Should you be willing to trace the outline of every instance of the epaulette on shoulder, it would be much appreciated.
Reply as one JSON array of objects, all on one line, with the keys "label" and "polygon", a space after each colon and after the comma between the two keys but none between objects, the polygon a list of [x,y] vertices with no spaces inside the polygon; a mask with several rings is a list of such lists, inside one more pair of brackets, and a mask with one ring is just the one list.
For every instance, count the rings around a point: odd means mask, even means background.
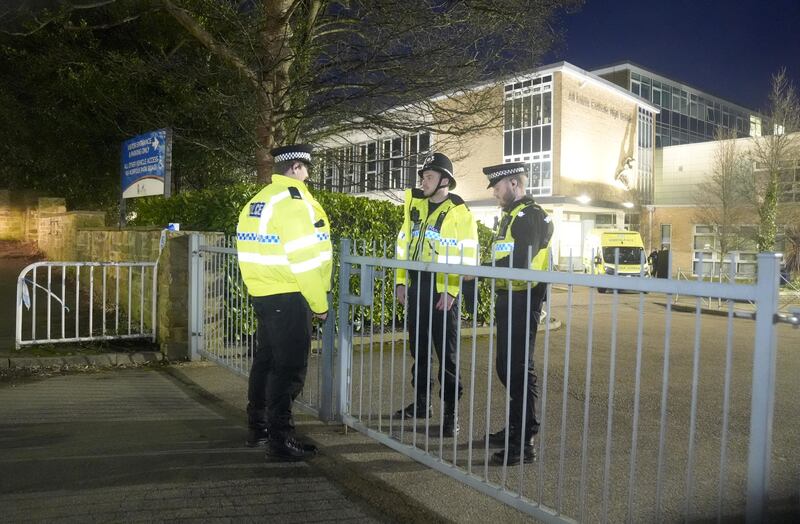
[{"label": "epaulette on shoulder", "polygon": [[450,193],[449,196],[450,200],[452,201],[454,205],[458,205],[465,204],[464,200],[458,195],[456,194]]},{"label": "epaulette on shoulder", "polygon": [[530,199],[526,204],[525,208],[528,208],[540,211],[540,212],[544,212],[544,209],[537,203],[532,199]]},{"label": "epaulette on shoulder", "polygon": [[546,223],[552,223],[552,217],[540,206],[536,203],[532,203],[529,207],[533,209],[542,219]]},{"label": "epaulette on shoulder", "polygon": [[290,194],[293,199],[302,199],[302,196],[300,190],[296,187],[291,186],[287,188]]}]

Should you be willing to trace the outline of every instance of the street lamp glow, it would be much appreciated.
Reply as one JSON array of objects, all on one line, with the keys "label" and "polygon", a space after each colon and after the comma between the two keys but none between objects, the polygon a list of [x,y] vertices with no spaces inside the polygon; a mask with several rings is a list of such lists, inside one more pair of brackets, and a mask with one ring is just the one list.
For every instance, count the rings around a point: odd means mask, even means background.
[{"label": "street lamp glow", "polygon": [[582,204],[586,204],[590,202],[591,200],[592,199],[588,196],[584,194],[585,195],[581,195],[576,198],[577,201]]},{"label": "street lamp glow", "polygon": [[629,209],[634,207],[634,204],[631,202],[624,202],[622,203],[623,207],[624,207]]}]

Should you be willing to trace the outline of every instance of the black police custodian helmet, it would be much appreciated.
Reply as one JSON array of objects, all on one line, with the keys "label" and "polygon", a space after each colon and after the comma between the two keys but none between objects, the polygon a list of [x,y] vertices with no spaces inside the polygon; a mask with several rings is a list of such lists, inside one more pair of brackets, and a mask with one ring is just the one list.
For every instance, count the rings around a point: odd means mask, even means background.
[{"label": "black police custodian helmet", "polygon": [[313,166],[312,158],[313,146],[306,144],[293,144],[276,148],[270,151],[275,163],[286,161],[299,160],[306,164],[308,167]]},{"label": "black police custodian helmet", "polygon": [[456,182],[453,173],[453,168],[452,163],[446,155],[437,152],[429,155],[425,159],[423,167],[417,172],[420,177],[425,170],[433,170],[449,178],[448,188],[451,190],[456,187]]},{"label": "black police custodian helmet", "polygon": [[508,176],[519,174],[528,174],[528,164],[521,162],[508,163],[500,164],[483,168],[483,172],[487,177],[489,181],[487,189],[492,187],[502,179]]}]

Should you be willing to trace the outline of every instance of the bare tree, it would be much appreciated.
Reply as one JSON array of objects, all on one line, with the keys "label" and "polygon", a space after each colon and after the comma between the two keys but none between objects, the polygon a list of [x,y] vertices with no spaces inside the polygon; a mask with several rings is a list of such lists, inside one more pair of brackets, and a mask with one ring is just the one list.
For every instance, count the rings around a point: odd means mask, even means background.
[{"label": "bare tree", "polygon": [[786,244],[784,254],[785,256],[784,261],[787,271],[796,278],[800,278],[800,226],[795,225],[787,228],[786,231]]},{"label": "bare tree", "polygon": [[750,155],[754,166],[754,175],[751,180],[749,190],[758,213],[759,219],[757,242],[759,251],[774,250],[777,233],[779,195],[781,178],[784,171],[792,166],[800,153],[800,134],[795,133],[800,129],[800,103],[795,90],[784,69],[773,76],[768,117],[770,130],[764,136],[754,137]]},{"label": "bare tree", "polygon": [[[26,6],[24,18],[10,20],[6,12],[0,13],[0,26],[13,28],[1,32],[25,37],[57,26],[68,32],[129,30],[135,36],[135,26],[147,22],[163,23],[164,33],[175,39],[174,23],[184,30],[183,40],[159,58],[169,75],[177,69],[170,58],[199,43],[208,53],[204,61],[181,64],[180,74],[190,74],[193,69],[216,73],[225,80],[214,90],[220,105],[230,109],[219,114],[220,121],[235,118],[246,139],[236,153],[251,151],[260,182],[269,180],[273,164],[269,152],[275,145],[300,140],[315,141],[356,129],[369,131],[424,132],[435,134],[438,143],[502,124],[502,115],[497,92],[492,89],[473,90],[469,88],[533,69],[561,38],[557,17],[579,7],[583,0],[253,0],[244,2],[223,0],[97,0],[91,3],[74,0],[14,0]],[[130,38],[130,45],[137,46],[137,38]],[[151,63],[150,57],[144,56],[142,63]]]},{"label": "bare tree", "polygon": [[716,232],[721,259],[730,251],[738,248],[741,240],[740,227],[742,220],[747,214],[748,207],[744,189],[749,171],[749,167],[746,154],[737,147],[736,130],[719,128],[715,135],[716,146],[714,154],[712,171],[709,177],[697,186],[695,218],[696,223],[713,226]]},{"label": "bare tree", "polygon": [[[233,72],[247,79],[256,99],[255,115],[256,164],[260,181],[268,180],[272,169],[269,151],[275,144],[302,139],[318,139],[352,129],[381,129],[401,132],[427,130],[443,137],[459,136],[499,124],[501,118],[495,94],[488,90],[465,94],[460,90],[523,68],[532,68],[560,37],[551,24],[561,10],[579,6],[580,0],[474,0],[462,2],[415,0],[260,0],[243,4],[205,0],[158,0],[186,31],[204,45]],[[215,12],[216,16],[200,17],[196,8],[202,4],[202,13]],[[219,28],[239,27],[237,32],[222,32]]]}]

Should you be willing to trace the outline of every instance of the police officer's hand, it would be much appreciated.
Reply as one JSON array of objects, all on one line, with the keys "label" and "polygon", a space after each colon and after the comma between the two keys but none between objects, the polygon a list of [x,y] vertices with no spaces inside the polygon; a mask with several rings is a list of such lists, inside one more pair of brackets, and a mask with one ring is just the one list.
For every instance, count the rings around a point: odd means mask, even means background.
[{"label": "police officer's hand", "polygon": [[452,307],[455,302],[455,298],[448,293],[441,293],[437,302],[435,306],[436,310],[441,311],[445,309],[445,308],[449,311]]},{"label": "police officer's hand", "polygon": [[404,306],[405,306],[406,302],[406,286],[404,285],[397,285],[396,288],[396,298],[399,303]]},{"label": "police officer's hand", "polygon": [[312,318],[323,320],[323,321],[327,319],[328,314],[327,310],[325,313],[317,314],[319,313],[313,313]]}]

